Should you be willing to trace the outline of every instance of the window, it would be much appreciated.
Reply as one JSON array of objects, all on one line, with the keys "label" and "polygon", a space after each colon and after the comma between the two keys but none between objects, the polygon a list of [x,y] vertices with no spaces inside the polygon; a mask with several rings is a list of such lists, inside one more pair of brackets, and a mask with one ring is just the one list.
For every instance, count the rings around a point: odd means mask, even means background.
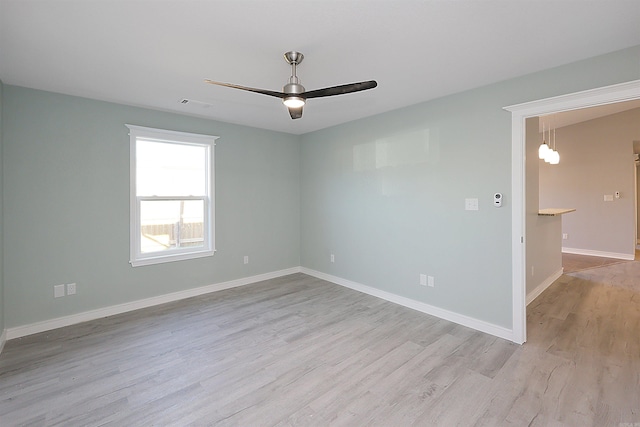
[{"label": "window", "polygon": [[214,255],[214,226],[213,173],[215,136],[193,134],[128,125],[130,132],[130,262],[133,267],[145,265],[210,256]]}]

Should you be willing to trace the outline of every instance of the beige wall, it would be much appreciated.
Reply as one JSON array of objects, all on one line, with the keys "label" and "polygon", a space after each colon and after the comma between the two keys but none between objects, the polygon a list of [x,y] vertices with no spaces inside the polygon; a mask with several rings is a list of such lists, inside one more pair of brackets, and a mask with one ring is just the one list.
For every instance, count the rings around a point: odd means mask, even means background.
[{"label": "beige wall", "polygon": [[526,230],[526,293],[529,298],[540,286],[550,284],[550,280],[562,269],[561,236],[561,227],[562,217],[567,215],[555,217],[538,216],[539,206],[539,170],[538,147],[540,143],[540,137],[538,131],[539,117],[532,117],[526,121]]},{"label": "beige wall", "polygon": [[[633,256],[635,247],[635,191],[633,141],[640,138],[640,108],[557,129],[556,134],[557,149],[561,156],[560,165],[550,165],[539,160],[540,207],[576,208],[576,212],[564,216],[562,232],[568,234],[568,239],[563,241],[563,247],[568,251],[584,251],[612,255],[624,255]],[[622,197],[604,202],[604,195],[614,195],[617,190]]]}]

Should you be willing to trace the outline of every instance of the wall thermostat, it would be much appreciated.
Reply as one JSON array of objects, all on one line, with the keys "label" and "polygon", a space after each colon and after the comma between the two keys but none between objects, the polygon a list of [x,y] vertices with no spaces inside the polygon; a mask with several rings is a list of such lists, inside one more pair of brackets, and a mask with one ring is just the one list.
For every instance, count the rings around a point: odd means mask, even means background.
[{"label": "wall thermostat", "polygon": [[501,207],[502,205],[502,200],[503,198],[501,193],[496,193],[494,194],[493,203],[495,207]]}]

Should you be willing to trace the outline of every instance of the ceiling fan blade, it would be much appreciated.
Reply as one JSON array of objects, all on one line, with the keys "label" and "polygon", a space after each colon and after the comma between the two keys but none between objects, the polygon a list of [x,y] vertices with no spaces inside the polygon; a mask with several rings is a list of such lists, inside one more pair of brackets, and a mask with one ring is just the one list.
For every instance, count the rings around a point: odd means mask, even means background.
[{"label": "ceiling fan blade", "polygon": [[307,99],[331,96],[344,94],[356,92],[375,88],[377,86],[377,82],[374,80],[370,80],[372,81],[367,81],[342,85],[304,92],[301,96]]},{"label": "ceiling fan blade", "polygon": [[257,93],[275,97],[279,98],[283,98],[287,96],[287,94],[280,92],[267,90],[248,87],[227,83],[218,82],[207,79],[205,79],[205,82],[210,84],[228,87]]},{"label": "ceiling fan blade", "polygon": [[303,107],[294,108],[288,107],[289,113],[292,119],[297,119],[302,117]]}]

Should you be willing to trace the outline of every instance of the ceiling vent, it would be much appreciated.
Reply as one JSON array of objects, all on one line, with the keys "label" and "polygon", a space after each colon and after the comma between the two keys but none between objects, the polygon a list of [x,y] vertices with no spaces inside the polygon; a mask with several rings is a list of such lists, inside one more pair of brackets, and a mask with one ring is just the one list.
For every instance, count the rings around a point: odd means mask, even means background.
[{"label": "ceiling vent", "polygon": [[208,108],[213,107],[213,104],[207,103],[208,102],[199,101],[191,99],[183,98],[179,103],[183,105],[189,105],[198,106],[202,108]]}]

